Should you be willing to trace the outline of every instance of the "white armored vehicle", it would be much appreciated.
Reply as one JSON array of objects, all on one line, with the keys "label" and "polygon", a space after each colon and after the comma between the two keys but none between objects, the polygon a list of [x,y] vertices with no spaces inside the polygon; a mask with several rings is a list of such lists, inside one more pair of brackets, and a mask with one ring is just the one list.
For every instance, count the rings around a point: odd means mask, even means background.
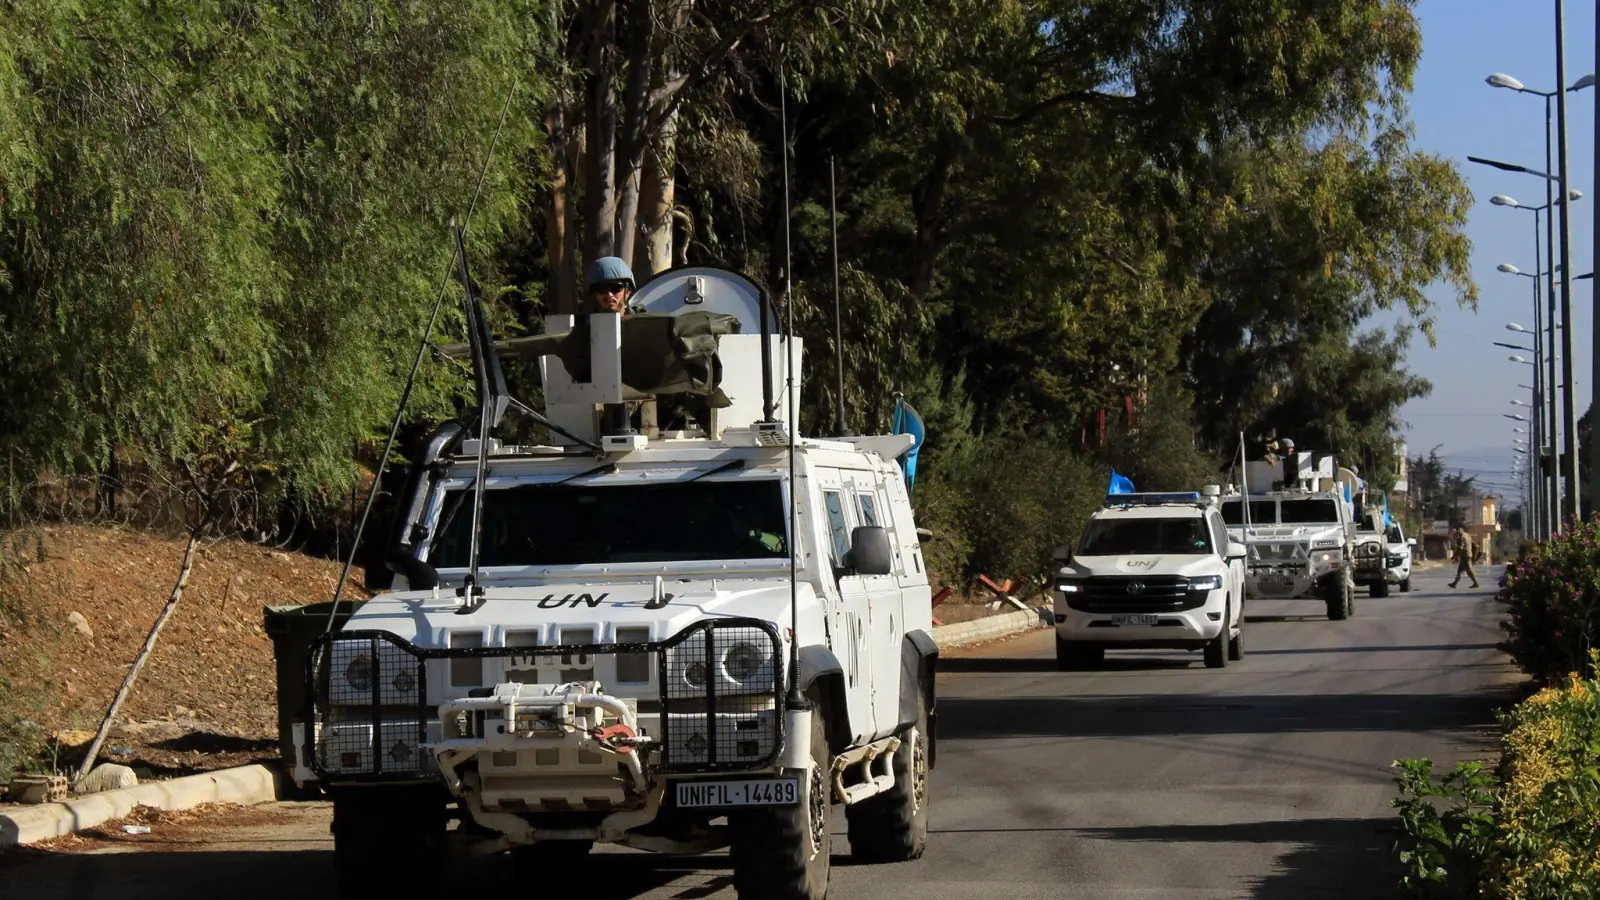
[{"label": "white armored vehicle", "polygon": [[1291,445],[1280,463],[1250,460],[1245,469],[1245,492],[1224,499],[1221,508],[1231,536],[1247,548],[1246,598],[1272,599],[1318,599],[1325,603],[1328,617],[1337,621],[1353,614],[1354,587],[1353,572],[1355,526],[1352,503],[1347,491],[1355,476],[1346,469],[1336,469],[1332,457],[1316,458],[1309,452],[1294,453]]},{"label": "white armored vehicle", "polygon": [[[630,315],[549,316],[544,336],[493,342],[476,298],[466,300],[481,403],[474,422],[444,424],[414,460],[389,551],[394,584],[306,645],[304,668],[280,685],[298,782],[319,783],[334,803],[335,860],[345,896],[368,895],[379,884],[418,884],[445,850],[510,854],[532,866],[526,886],[576,884],[581,858],[598,842],[674,854],[730,849],[738,895],[819,900],[827,893],[833,808],[843,805],[851,856],[876,863],[913,859],[926,847],[935,722],[931,597],[901,458],[916,440],[907,434],[821,439],[796,437],[800,341],[770,333],[766,293],[737,273],[704,267],[671,270],[640,286]],[[545,410],[517,406],[550,429],[548,445],[504,446],[488,436],[508,404],[499,359],[513,354],[538,360]]]}]

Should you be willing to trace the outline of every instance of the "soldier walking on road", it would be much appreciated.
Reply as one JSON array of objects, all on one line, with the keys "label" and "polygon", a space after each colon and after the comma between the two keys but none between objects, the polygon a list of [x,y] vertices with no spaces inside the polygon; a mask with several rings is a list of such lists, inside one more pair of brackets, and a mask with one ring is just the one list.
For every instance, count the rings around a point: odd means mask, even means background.
[{"label": "soldier walking on road", "polygon": [[1473,555],[1473,542],[1465,529],[1458,526],[1452,536],[1452,554],[1457,563],[1457,569],[1454,580],[1450,583],[1450,587],[1456,588],[1463,574],[1470,577],[1474,588],[1481,587],[1472,567]]}]

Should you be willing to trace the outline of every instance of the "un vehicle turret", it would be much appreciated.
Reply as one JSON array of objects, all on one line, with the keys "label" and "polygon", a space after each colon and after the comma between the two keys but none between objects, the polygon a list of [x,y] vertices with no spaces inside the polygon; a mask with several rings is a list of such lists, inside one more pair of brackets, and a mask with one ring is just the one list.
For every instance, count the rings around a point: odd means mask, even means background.
[{"label": "un vehicle turret", "polygon": [[[822,439],[795,434],[803,357],[800,338],[779,334],[766,292],[737,272],[696,266],[661,273],[639,287],[627,315],[548,316],[541,336],[495,341],[476,297],[465,295],[470,342],[445,352],[471,359],[481,401],[471,417],[438,426],[413,457],[389,545],[390,586],[355,608],[347,601],[303,648],[303,666],[279,666],[288,758],[298,781],[332,797],[336,868],[345,897],[422,884],[458,855],[510,852],[530,884],[567,884],[596,843],[685,855],[729,848],[738,895],[819,900],[827,893],[835,809],[846,818],[850,855],[869,863],[913,859],[926,847],[936,722],[931,597],[904,464],[918,437],[895,434]],[[542,410],[511,398],[501,364],[515,356],[538,368]],[[505,444],[494,436],[508,414],[529,415],[549,436],[533,447]]]}]

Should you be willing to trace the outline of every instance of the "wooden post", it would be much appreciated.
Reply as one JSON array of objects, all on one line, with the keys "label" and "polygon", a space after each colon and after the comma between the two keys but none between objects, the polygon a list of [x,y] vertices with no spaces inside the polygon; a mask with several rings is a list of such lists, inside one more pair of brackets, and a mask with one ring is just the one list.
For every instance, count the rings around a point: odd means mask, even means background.
[{"label": "wooden post", "polygon": [[[140,652],[124,679],[86,754],[73,781],[74,785],[80,783],[90,770],[122,704],[126,700],[139,673],[149,658],[160,632],[175,610],[182,597],[192,570],[194,555],[198,544],[212,520],[222,484],[238,467],[238,462],[229,463],[219,477],[216,486],[206,499],[197,523],[191,530],[177,580],[166,604],[154,623]],[[195,476],[189,471],[191,482],[196,481]]]},{"label": "wooden post", "polygon": [[89,773],[119,709],[129,694],[137,677],[150,655],[159,634],[180,601],[191,571],[195,550],[200,539],[200,530],[193,531],[188,541],[179,575],[166,604],[150,631],[144,645],[116,695],[73,781],[75,786]]}]

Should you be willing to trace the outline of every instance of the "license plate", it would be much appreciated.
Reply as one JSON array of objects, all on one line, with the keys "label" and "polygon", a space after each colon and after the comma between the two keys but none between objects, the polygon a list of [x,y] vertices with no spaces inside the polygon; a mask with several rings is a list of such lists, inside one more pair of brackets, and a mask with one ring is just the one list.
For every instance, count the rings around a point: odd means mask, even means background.
[{"label": "license plate", "polygon": [[716,808],[797,805],[800,799],[799,778],[768,778],[767,779],[734,781],[700,781],[680,782],[676,784],[676,803],[679,808]]},{"label": "license plate", "polygon": [[1112,623],[1118,625],[1147,625],[1152,626],[1157,625],[1159,620],[1157,616],[1153,615],[1116,615],[1112,616]]},{"label": "license plate", "polygon": [[1287,584],[1292,583],[1293,579],[1291,575],[1287,573],[1283,573],[1269,571],[1261,573],[1257,579],[1264,583],[1275,584]]}]

